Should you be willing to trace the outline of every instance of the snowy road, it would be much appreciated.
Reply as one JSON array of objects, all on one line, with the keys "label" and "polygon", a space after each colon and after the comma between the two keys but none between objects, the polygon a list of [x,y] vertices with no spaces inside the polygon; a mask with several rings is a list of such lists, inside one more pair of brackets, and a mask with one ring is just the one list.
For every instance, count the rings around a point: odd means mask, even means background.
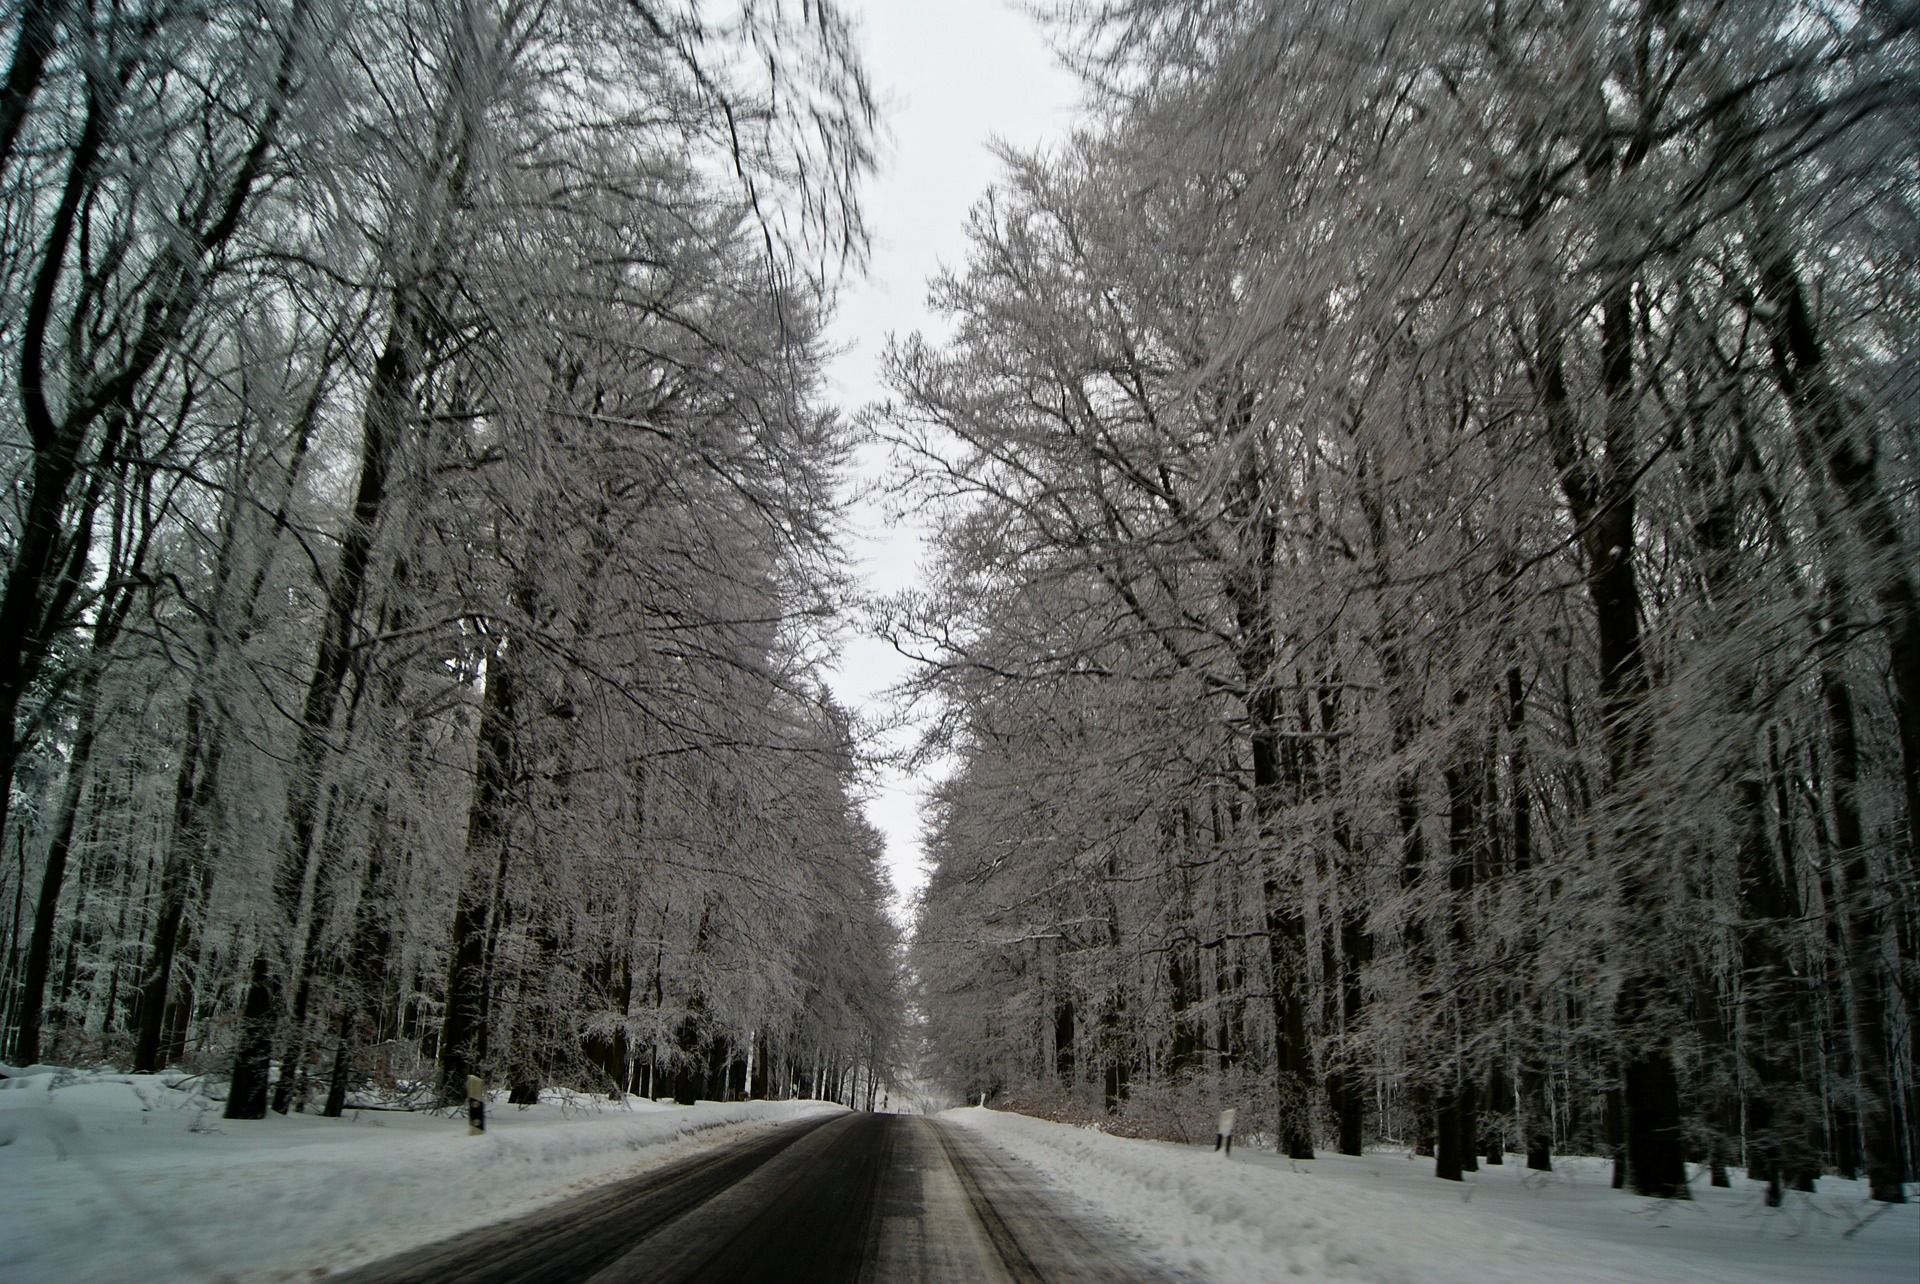
[{"label": "snowy road", "polygon": [[1001,1158],[966,1131],[919,1116],[853,1114],[796,1121],[761,1136],[605,1187],[549,1209],[370,1265],[346,1278],[366,1284],[459,1280],[466,1284],[506,1284],[517,1281],[915,1281],[1120,1281],[1164,1278],[1126,1245],[1066,1213],[1032,1173]]}]

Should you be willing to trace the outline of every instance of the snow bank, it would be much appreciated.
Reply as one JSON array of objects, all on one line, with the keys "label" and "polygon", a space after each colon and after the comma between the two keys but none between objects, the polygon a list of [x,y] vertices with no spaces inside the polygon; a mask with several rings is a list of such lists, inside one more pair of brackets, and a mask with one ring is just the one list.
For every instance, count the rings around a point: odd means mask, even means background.
[{"label": "snow bank", "polygon": [[0,1081],[0,1281],[45,1284],[67,1281],[306,1279],[507,1216],[767,1124],[842,1107],[818,1102],[759,1102],[665,1106],[632,1097],[622,1104],[568,1093],[548,1093],[537,1107],[490,1104],[487,1133],[469,1137],[463,1117],[360,1109],[339,1120],[303,1115],[228,1123],[196,1079],[177,1074],[148,1076],[77,1072],[36,1065]]},{"label": "snow bank", "polygon": [[996,1111],[960,1108],[940,1117],[970,1128],[1127,1230],[1169,1265],[1221,1281],[1358,1281],[1373,1284],[1652,1282],[1822,1281],[1826,1284],[1914,1283],[1920,1258],[1920,1206],[1871,1205],[1863,1183],[1824,1178],[1815,1196],[1795,1195],[1782,1210],[1764,1209],[1759,1186],[1739,1181],[1733,1190],[1697,1189],[1689,1202],[1658,1201],[1613,1191],[1603,1160],[1557,1158],[1555,1174],[1531,1174],[1515,1163],[1484,1168],[1466,1184],[1443,1183],[1431,1177],[1431,1161],[1393,1152],[1291,1163],[1269,1153],[1240,1150],[1228,1161],[1204,1148],[1115,1138],[1092,1130]]}]

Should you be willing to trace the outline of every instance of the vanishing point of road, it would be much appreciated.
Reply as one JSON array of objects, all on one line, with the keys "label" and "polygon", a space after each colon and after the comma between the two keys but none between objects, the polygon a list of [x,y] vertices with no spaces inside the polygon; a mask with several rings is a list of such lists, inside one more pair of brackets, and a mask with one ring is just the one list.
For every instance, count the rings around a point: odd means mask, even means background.
[{"label": "vanishing point of road", "polygon": [[344,1277],[358,1284],[522,1284],[714,1282],[895,1281],[1148,1281],[1168,1278],[1117,1237],[1073,1215],[1027,1170],[997,1155],[964,1129],[917,1115],[851,1114],[802,1119],[505,1222],[368,1265]]}]

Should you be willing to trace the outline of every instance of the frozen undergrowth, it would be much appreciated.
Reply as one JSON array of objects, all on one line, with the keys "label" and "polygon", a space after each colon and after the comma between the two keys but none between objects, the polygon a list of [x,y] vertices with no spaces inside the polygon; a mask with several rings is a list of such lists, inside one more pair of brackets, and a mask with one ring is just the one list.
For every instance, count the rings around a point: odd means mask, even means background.
[{"label": "frozen undergrowth", "polygon": [[942,1117],[971,1128],[1132,1234],[1170,1265],[1221,1281],[1356,1281],[1376,1284],[1650,1282],[1750,1284],[1814,1280],[1824,1284],[1914,1284],[1920,1269],[1920,1206],[1871,1205],[1863,1183],[1824,1178],[1814,1196],[1793,1196],[1782,1210],[1765,1210],[1758,1186],[1737,1178],[1733,1190],[1697,1187],[1693,1201],[1658,1201],[1611,1190],[1606,1161],[1557,1157],[1554,1174],[1532,1174],[1516,1163],[1484,1168],[1466,1184],[1443,1183],[1431,1177],[1431,1162],[1393,1151],[1292,1163],[1273,1154],[1241,1148],[1228,1161],[1204,1147],[1110,1137],[1094,1130],[990,1110],[960,1109]]},{"label": "frozen undergrowth", "polygon": [[841,1107],[817,1102],[759,1102],[665,1106],[632,1097],[622,1103],[556,1090],[528,1109],[494,1102],[485,1135],[470,1137],[460,1116],[363,1109],[334,1120],[303,1113],[253,1122],[225,1122],[202,1080],[177,1073],[141,1075],[33,1067],[0,1080],[0,1282],[59,1284],[64,1281],[263,1280],[308,1278],[498,1219],[768,1123]]}]

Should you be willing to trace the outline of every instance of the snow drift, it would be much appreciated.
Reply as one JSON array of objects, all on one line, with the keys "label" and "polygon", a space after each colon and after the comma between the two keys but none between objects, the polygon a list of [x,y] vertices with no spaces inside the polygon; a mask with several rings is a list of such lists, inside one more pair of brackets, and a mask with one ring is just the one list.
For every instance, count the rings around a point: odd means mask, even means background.
[{"label": "snow drift", "polygon": [[940,1116],[973,1130],[1125,1230],[1168,1265],[1218,1281],[1350,1281],[1368,1284],[1541,1284],[1821,1281],[1825,1284],[1912,1283],[1920,1256],[1920,1206],[1873,1204],[1864,1183],[1823,1178],[1817,1195],[1794,1195],[1782,1210],[1764,1209],[1759,1184],[1731,1190],[1698,1189],[1690,1202],[1654,1200],[1612,1190],[1604,1160],[1556,1158],[1558,1172],[1536,1175],[1515,1164],[1486,1168],[1465,1184],[1436,1181],[1430,1161],[1391,1151],[1294,1163],[1270,1153],[1241,1148],[1228,1161],[1204,1147],[1112,1137],[1093,1130],[994,1110],[958,1109]]},{"label": "snow drift", "polygon": [[755,1127],[843,1107],[819,1102],[749,1102],[673,1107],[635,1098],[617,1102],[552,1091],[535,1107],[493,1105],[485,1135],[469,1137],[463,1117],[363,1109],[336,1120],[299,1114],[256,1122],[227,1122],[199,1079],[177,1073],[143,1076],[35,1066],[0,1080],[0,1281],[36,1283],[301,1278],[353,1265],[491,1221],[664,1162]]}]

